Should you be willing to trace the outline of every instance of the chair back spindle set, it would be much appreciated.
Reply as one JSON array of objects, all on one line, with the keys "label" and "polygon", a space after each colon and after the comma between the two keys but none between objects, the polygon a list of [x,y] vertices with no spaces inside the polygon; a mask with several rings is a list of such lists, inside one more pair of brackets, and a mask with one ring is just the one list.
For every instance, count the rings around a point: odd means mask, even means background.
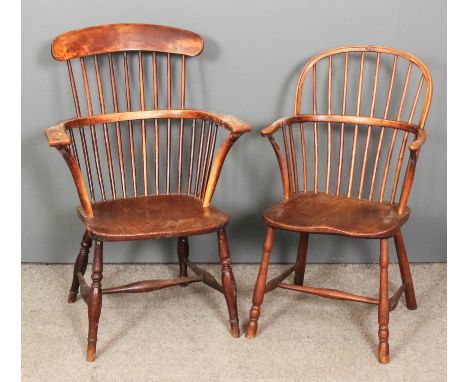
[{"label": "chair back spindle set", "polygon": [[[147,292],[173,286],[201,282],[221,292],[227,303],[232,336],[239,337],[236,284],[232,270],[226,232],[229,216],[210,205],[224,161],[232,145],[243,133],[251,131],[250,125],[232,116],[185,108],[186,68],[189,60],[203,51],[203,39],[195,33],[171,27],[140,24],[112,24],[71,31],[58,36],[52,44],[52,55],[57,60],[66,62],[76,116],[45,130],[49,145],[59,150],[68,165],[79,196],[78,214],[86,227],[75,264],[68,302],[75,302],[79,293],[88,306],[89,322],[87,360],[94,361],[103,294]],[[327,51],[308,61],[299,77],[293,115],[279,120],[260,132],[270,141],[277,159],[283,185],[283,200],[263,213],[267,231],[246,336],[253,339],[256,335],[261,305],[266,292],[281,288],[332,298],[378,305],[379,338],[378,361],[385,363],[389,360],[388,331],[389,311],[395,308],[404,292],[408,309],[417,309],[410,270],[400,227],[408,220],[410,211],[407,205],[420,148],[426,137],[424,129],[432,94],[432,81],[426,66],[412,55],[394,49],[371,46],[352,46]],[[309,233],[380,239],[380,286],[378,299],[340,291],[303,285]],[[108,288],[102,288],[103,242],[165,238],[178,237],[179,278],[167,280],[149,280]],[[296,263],[280,275],[266,282],[275,229],[299,232],[299,243]],[[218,235],[221,282],[189,260],[188,236],[213,233]],[[394,237],[403,284],[392,298],[388,297],[388,239]],[[90,286],[85,279],[89,249],[95,243]],[[282,283],[293,272],[294,284]],[[189,267],[195,276],[187,276]]]}]

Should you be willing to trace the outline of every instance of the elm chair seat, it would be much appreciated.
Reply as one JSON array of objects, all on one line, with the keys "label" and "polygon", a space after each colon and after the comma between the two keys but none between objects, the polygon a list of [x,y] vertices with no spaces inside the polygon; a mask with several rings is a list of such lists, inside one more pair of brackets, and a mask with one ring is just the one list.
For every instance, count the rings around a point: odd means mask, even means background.
[{"label": "elm chair seat", "polygon": [[87,218],[81,206],[78,207],[79,218],[86,224],[87,229],[91,236],[99,240],[116,241],[161,238],[189,236],[215,232],[225,226],[229,220],[229,216],[213,207],[203,207],[201,200],[189,195],[154,195],[154,196],[119,199],[92,204],[94,216],[91,218]]},{"label": "elm chair seat", "polygon": [[375,238],[392,236],[408,219],[411,210],[406,206],[404,213],[398,213],[398,205],[337,196],[323,193],[313,193],[309,192],[295,194],[289,199],[281,201],[264,212],[263,217],[266,223],[270,226],[290,231],[314,233],[335,234],[356,237],[371,237]]}]

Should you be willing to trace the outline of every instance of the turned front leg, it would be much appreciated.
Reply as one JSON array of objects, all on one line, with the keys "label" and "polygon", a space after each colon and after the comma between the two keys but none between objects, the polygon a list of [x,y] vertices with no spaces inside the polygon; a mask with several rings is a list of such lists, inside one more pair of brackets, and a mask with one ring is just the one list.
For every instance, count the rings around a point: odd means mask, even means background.
[{"label": "turned front leg", "polygon": [[92,281],[91,287],[88,299],[88,318],[89,322],[87,356],[87,361],[92,362],[95,360],[98,327],[102,304],[102,291],[101,286],[103,267],[103,243],[100,241],[96,241],[92,269],[92,273],[91,277]]},{"label": "turned front leg", "polygon": [[389,362],[389,343],[388,345],[389,331],[388,327],[389,321],[389,312],[388,289],[388,267],[389,263],[388,246],[388,239],[381,239],[380,244],[380,290],[379,294],[378,317],[379,330],[378,333],[379,340],[378,351],[379,362],[386,364]]},{"label": "turned front leg", "polygon": [[227,236],[224,228],[218,231],[218,237],[219,255],[221,267],[221,272],[222,284],[228,309],[231,329],[231,335],[236,338],[240,336],[239,324],[237,306],[237,292],[235,279],[232,271]]},{"label": "turned front leg", "polygon": [[68,303],[75,303],[78,292],[79,286],[79,281],[77,275],[79,273],[85,274],[87,267],[89,250],[92,244],[92,240],[89,235],[88,231],[85,231],[81,243],[81,247],[78,255],[76,259],[74,267],[73,274],[72,284],[69,291]]},{"label": "turned front leg", "polygon": [[250,318],[246,333],[246,338],[255,338],[257,330],[260,313],[260,307],[264,299],[265,289],[267,278],[270,255],[273,243],[274,235],[274,229],[268,226],[263,249],[263,255],[260,266],[256,284],[252,300],[252,306],[250,312]]}]

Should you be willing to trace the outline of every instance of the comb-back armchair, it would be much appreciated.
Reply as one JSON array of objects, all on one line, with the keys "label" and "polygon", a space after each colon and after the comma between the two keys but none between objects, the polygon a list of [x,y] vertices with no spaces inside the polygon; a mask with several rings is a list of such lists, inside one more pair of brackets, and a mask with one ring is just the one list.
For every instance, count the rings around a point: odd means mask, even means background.
[{"label": "comb-back armchair", "polygon": [[[75,302],[79,291],[82,298],[88,305],[89,328],[88,335],[87,361],[95,361],[97,334],[103,294],[147,292],[177,285],[185,286],[195,282],[202,282],[224,294],[227,303],[232,337],[239,337],[235,279],[230,264],[230,256],[225,228],[229,220],[228,215],[212,206],[211,202],[224,161],[232,145],[242,134],[252,129],[248,124],[232,116],[185,108],[187,58],[198,55],[203,50],[203,39],[195,33],[166,26],[138,24],[113,24],[86,28],[65,33],[57,37],[52,44],[52,55],[57,60],[66,62],[70,81],[76,116],[45,130],[49,145],[61,153],[71,172],[79,197],[78,215],[85,225],[85,231],[75,264],[68,302]],[[147,280],[116,287],[102,288],[103,260],[103,242],[165,238],[178,237],[177,249],[179,264],[179,278],[168,280]],[[212,233],[217,232],[222,279],[221,284],[211,275],[190,262],[188,236]],[[94,241],[95,245],[90,286],[83,277],[87,267],[89,249]],[[193,269],[195,276],[188,276],[187,268]]]},{"label": "comb-back armchair", "polygon": [[[260,132],[272,143],[280,169],[284,195],[281,201],[264,212],[263,217],[267,227],[262,259],[254,292],[246,336],[251,339],[256,336],[261,305],[265,294],[277,288],[282,288],[330,298],[378,305],[379,340],[378,358],[381,363],[389,362],[389,312],[395,308],[401,295],[405,294],[408,309],[416,309],[416,300],[401,227],[409,218],[410,210],[407,205],[420,149],[426,138],[424,128],[432,96],[432,81],[428,70],[422,62],[411,54],[393,49],[375,46],[353,46],[329,50],[309,60],[301,72],[296,90],[294,115],[280,119]],[[304,286],[303,281],[306,264],[309,234],[329,234],[380,240],[380,285],[378,298],[371,298],[332,289]],[[299,232],[299,241],[296,263],[280,275],[267,282],[269,259],[276,229]],[[403,284],[392,297],[388,297],[388,241],[394,238]],[[294,272],[294,284],[289,284],[282,281]],[[279,143],[274,139],[279,135]]]}]

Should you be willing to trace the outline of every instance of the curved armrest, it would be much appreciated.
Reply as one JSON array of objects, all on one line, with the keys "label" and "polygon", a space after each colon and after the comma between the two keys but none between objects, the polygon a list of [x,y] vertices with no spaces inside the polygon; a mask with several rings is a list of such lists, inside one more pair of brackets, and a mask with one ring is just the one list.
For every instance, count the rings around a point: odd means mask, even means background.
[{"label": "curved armrest", "polygon": [[271,135],[277,130],[282,127],[286,125],[292,124],[297,122],[297,117],[296,115],[292,115],[290,116],[284,117],[277,120],[271,124],[267,127],[261,130],[261,135],[265,137],[265,136],[269,136]]},{"label": "curved armrest", "polygon": [[64,123],[60,123],[56,125],[45,129],[44,131],[48,141],[49,147],[56,147],[67,146],[71,144],[71,138],[67,135]]},{"label": "curved armrest", "polygon": [[416,125],[410,124],[404,122],[378,118],[361,116],[338,115],[330,114],[298,114],[279,119],[269,126],[260,131],[263,136],[268,136],[272,134],[280,128],[286,125],[290,125],[299,123],[314,122],[342,123],[347,124],[377,126],[388,127],[418,134],[421,130]]},{"label": "curved armrest", "polygon": [[159,110],[139,111],[103,114],[84,117],[79,117],[67,120],[63,122],[66,129],[88,126],[99,124],[137,120],[165,118],[174,119],[200,119],[209,121],[220,125],[224,127],[234,134],[241,134],[252,130],[251,126],[245,122],[231,115],[214,113],[202,110],[188,109],[174,109],[172,110]]},{"label": "curved armrest", "polygon": [[421,129],[420,128],[417,135],[417,139],[414,141],[412,143],[409,147],[409,148],[411,152],[415,152],[419,151],[421,147],[424,143],[427,137],[425,130]]}]

